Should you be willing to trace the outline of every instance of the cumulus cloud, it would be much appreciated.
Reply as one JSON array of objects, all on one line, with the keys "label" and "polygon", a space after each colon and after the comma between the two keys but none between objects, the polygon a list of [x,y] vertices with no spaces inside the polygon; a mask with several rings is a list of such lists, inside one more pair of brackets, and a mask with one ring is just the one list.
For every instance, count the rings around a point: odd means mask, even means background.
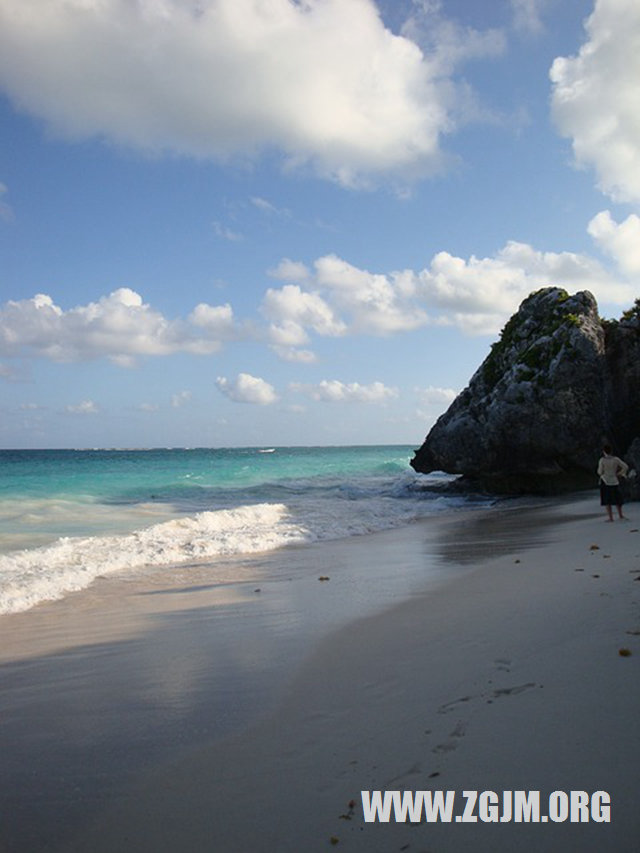
[{"label": "cumulus cloud", "polygon": [[95,302],[65,310],[56,305],[50,296],[39,293],[31,299],[7,302],[0,309],[0,352],[6,355],[41,355],[56,361],[80,361],[106,357],[122,366],[130,366],[137,357],[167,355],[177,352],[208,354],[219,350],[221,342],[235,335],[233,315],[230,306],[198,305],[187,320],[169,320],[142,300],[141,296],[129,288],[120,288]]},{"label": "cumulus cloud", "polygon": [[367,385],[363,385],[356,382],[347,384],[337,380],[323,380],[315,385],[309,384],[293,383],[290,387],[292,391],[303,393],[318,401],[335,403],[340,402],[350,402],[381,403],[397,396],[397,389],[387,387],[381,382],[377,381]]},{"label": "cumulus cloud", "polygon": [[416,415],[420,420],[430,426],[434,423],[441,414],[446,411],[456,397],[458,393],[452,389],[430,386],[423,388],[418,388],[414,389],[415,397],[417,402]]},{"label": "cumulus cloud", "polygon": [[236,329],[234,320],[232,307],[227,303],[223,305],[213,306],[207,303],[199,303],[191,313],[188,318],[189,322],[193,325],[206,331],[213,338],[220,341],[230,339],[236,335]]},{"label": "cumulus cloud", "polygon": [[[263,322],[237,323],[231,305],[198,304],[185,318],[169,319],[149,305],[135,291],[123,287],[94,302],[64,310],[45,294],[0,305],[0,357],[38,356],[61,362],[107,358],[117,365],[130,368],[140,357],[165,356],[180,352],[198,355],[216,353],[225,342],[247,338],[268,344],[284,361],[310,363],[317,359],[310,345],[314,336],[333,337],[362,334],[380,336],[408,332],[427,325],[449,325],[467,334],[495,335],[524,298],[533,291],[553,284],[574,292],[584,289],[592,291],[605,310],[619,306],[628,307],[637,296],[637,276],[640,269],[640,218],[633,214],[620,223],[614,221],[609,211],[602,211],[588,224],[588,232],[600,248],[613,259],[618,270],[609,269],[588,254],[543,252],[528,244],[511,241],[492,256],[463,258],[444,251],[436,254],[424,269],[377,272],[361,269],[333,254],[320,257],[310,266],[287,259],[269,274],[286,282],[279,288],[268,288],[258,308]],[[1,378],[10,379],[16,375],[7,364],[0,368]],[[235,394],[236,384],[222,386]]]},{"label": "cumulus cloud", "polygon": [[429,386],[427,388],[421,389],[416,389],[416,394],[418,399],[423,405],[428,406],[442,407],[447,406],[454,400],[458,393],[452,389]]},{"label": "cumulus cloud", "polygon": [[328,303],[317,293],[303,291],[298,285],[288,284],[280,289],[270,289],[266,292],[261,307],[262,314],[271,321],[268,332],[270,342],[279,347],[297,347],[307,343],[309,339],[306,329],[311,329],[320,335],[337,336],[344,334],[346,330],[344,323],[337,318]]},{"label": "cumulus cloud", "polygon": [[282,151],[288,166],[311,165],[318,173],[350,187],[381,175],[423,176],[442,168],[441,136],[453,127],[457,95],[451,80],[453,66],[471,56],[486,55],[496,37],[448,28],[442,44],[415,44],[410,26],[400,35],[386,29],[374,0],[156,0],[0,0],[0,85],[18,107],[45,120],[55,132],[70,140],[96,137],[150,152],[170,152],[219,160],[237,156],[251,157],[266,149]]},{"label": "cumulus cloud", "polygon": [[215,384],[223,394],[235,402],[262,405],[268,405],[276,402],[278,398],[272,385],[260,378],[247,373],[239,373],[235,380],[230,380],[225,377],[218,377]]},{"label": "cumulus cloud", "polygon": [[602,301],[624,304],[630,300],[633,288],[616,280],[594,259],[589,256],[568,252],[557,253],[540,251],[525,243],[510,241],[493,256],[482,258],[471,257],[466,260],[443,251],[433,257],[430,267],[415,274],[416,290],[430,308],[435,322],[459,327],[463,332],[470,334],[495,334],[524,298],[531,292],[550,285],[562,286],[571,292],[584,289],[590,290]]},{"label": "cumulus cloud", "polygon": [[304,282],[310,279],[311,274],[307,266],[303,263],[294,261],[288,258],[283,258],[277,266],[269,271],[269,275],[274,278],[283,281]]},{"label": "cumulus cloud", "polygon": [[350,317],[350,324],[353,331],[377,335],[383,335],[419,327],[427,321],[428,317],[414,301],[415,290],[412,277],[405,272],[393,272],[389,275],[372,273],[358,268],[332,254],[318,259],[315,264],[316,280],[320,288],[327,291],[337,306]]},{"label": "cumulus cloud", "polygon": [[[386,335],[413,330],[426,325],[450,325],[469,335],[495,335],[525,297],[535,290],[552,285],[563,287],[572,292],[584,289],[591,290],[602,305],[629,305],[635,297],[638,288],[625,278],[638,269],[638,217],[632,216],[618,227],[606,214],[601,214],[589,224],[589,232],[615,259],[623,276],[614,275],[592,256],[570,252],[543,252],[525,243],[510,241],[493,256],[461,258],[444,251],[437,253],[425,269],[375,273],[358,268],[333,254],[316,259],[311,272],[303,265],[287,260],[281,266],[282,277],[288,279],[298,268],[305,278],[302,285],[287,284],[280,290],[269,290],[268,313],[275,342],[275,329],[281,333],[281,343],[294,347],[308,342],[309,334],[353,334]],[[300,309],[295,313],[292,306],[305,306],[307,298],[322,308],[322,317],[331,318],[331,324],[322,324]]]},{"label": "cumulus cloud", "polygon": [[76,405],[69,405],[65,407],[65,411],[70,414],[89,415],[96,415],[100,411],[98,406],[93,400],[85,400]]},{"label": "cumulus cloud", "polygon": [[605,252],[612,257],[620,270],[630,276],[637,276],[640,272],[640,218],[635,214],[629,215],[626,220],[619,224],[614,221],[609,211],[605,210],[597,214],[589,223],[588,232]]},{"label": "cumulus cloud", "polygon": [[[314,273],[310,273],[304,265],[287,260],[270,273],[274,277],[282,276],[285,280],[291,279],[298,270],[303,277],[305,290],[301,285],[288,284],[279,289],[269,289],[260,310],[271,320],[271,332],[274,342],[295,345],[308,343],[307,328],[321,335],[367,334],[386,335],[419,327],[427,322],[428,316],[415,299],[415,283],[410,273],[377,274],[360,269],[333,254],[318,258],[314,264]],[[290,336],[285,340],[275,340],[278,333]]]},{"label": "cumulus cloud", "polygon": [[594,167],[597,175],[599,188],[618,202],[640,202],[640,111],[638,107],[638,81],[640,77],[640,4],[635,0],[596,0],[594,11],[585,24],[587,39],[576,57],[556,57],[549,74],[553,85],[552,109],[555,120],[562,135],[571,138],[575,159],[578,165]]}]

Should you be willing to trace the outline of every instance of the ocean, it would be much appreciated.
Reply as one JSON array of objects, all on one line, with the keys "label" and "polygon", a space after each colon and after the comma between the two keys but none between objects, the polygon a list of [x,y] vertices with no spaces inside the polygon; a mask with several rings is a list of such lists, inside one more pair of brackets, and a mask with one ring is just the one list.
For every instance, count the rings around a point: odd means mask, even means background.
[{"label": "ocean", "polygon": [[233,555],[249,555],[285,547],[354,536],[404,525],[422,517],[469,504],[464,496],[441,493],[436,489],[449,479],[446,474],[419,475],[408,466],[414,451],[410,446],[333,447],[191,448],[126,450],[0,450],[0,613],[18,612],[88,587],[98,577],[117,572],[142,572],[149,567],[165,567],[168,572],[206,563],[215,581],[216,559]]}]

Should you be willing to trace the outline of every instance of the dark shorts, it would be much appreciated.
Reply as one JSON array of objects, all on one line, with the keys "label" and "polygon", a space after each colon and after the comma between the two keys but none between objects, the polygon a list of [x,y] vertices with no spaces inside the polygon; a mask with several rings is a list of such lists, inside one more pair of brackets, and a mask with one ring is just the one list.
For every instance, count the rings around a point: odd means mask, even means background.
[{"label": "dark shorts", "polygon": [[612,486],[601,483],[600,486],[601,506],[612,506],[614,505],[619,506],[623,503],[621,490],[618,484]]}]

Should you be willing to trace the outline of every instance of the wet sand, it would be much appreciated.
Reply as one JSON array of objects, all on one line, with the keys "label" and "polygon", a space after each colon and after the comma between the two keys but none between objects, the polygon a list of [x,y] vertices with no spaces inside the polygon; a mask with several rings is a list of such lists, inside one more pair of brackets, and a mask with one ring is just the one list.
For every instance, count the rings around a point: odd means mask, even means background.
[{"label": "wet sand", "polygon": [[[218,851],[381,850],[635,850],[639,826],[635,801],[640,753],[638,662],[640,539],[635,523],[606,525],[592,497],[575,502],[458,513],[387,533],[260,556],[241,564],[242,582],[209,585],[205,565],[178,576],[170,586],[162,574],[104,580],[76,596],[0,620],[2,699],[2,851]],[[607,790],[613,799],[611,824],[364,824],[360,798],[361,789]]]}]

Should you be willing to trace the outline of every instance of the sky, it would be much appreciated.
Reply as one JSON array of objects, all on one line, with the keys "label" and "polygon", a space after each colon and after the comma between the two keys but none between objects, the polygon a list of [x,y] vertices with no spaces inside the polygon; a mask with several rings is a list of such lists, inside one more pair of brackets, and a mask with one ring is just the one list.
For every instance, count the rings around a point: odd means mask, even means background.
[{"label": "sky", "polygon": [[256,446],[421,443],[432,424],[466,385],[511,315],[529,293],[547,285],[594,293],[602,316],[617,318],[640,294],[640,4],[635,0],[88,0],[0,0],[0,446],[6,448],[75,447]]}]

